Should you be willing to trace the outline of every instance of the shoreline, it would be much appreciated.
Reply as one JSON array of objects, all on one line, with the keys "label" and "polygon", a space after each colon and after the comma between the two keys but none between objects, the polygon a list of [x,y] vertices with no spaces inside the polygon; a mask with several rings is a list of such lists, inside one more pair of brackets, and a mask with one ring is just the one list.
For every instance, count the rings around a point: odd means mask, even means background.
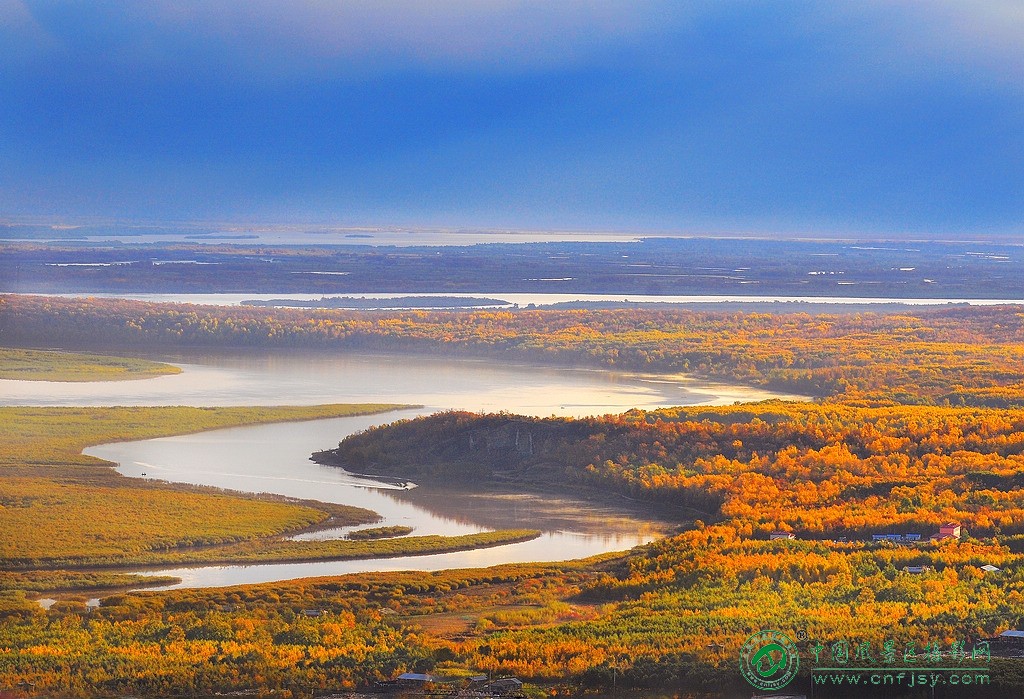
[{"label": "shoreline", "polygon": [[797,394],[786,393],[763,387],[722,383],[704,379],[692,374],[651,374],[661,380],[669,379],[678,383],[691,393],[708,397],[708,401],[703,401],[694,405],[723,406],[739,403],[755,403],[770,400],[776,400],[796,402],[814,402],[820,400],[820,397]]},{"label": "shoreline", "polygon": [[861,311],[877,307],[883,312],[893,305],[921,310],[942,309],[954,305],[986,306],[1024,304],[1024,299],[999,297],[935,296],[874,296],[761,294],[755,295],[727,293],[709,294],[656,295],[622,291],[603,292],[585,291],[574,292],[524,291],[463,291],[441,292],[420,291],[314,290],[307,291],[247,292],[213,290],[204,292],[184,293],[173,291],[84,291],[78,290],[0,291],[0,296],[38,296],[71,299],[119,299],[156,303],[235,307],[242,308],[241,301],[315,301],[324,296],[362,297],[385,300],[412,296],[427,298],[440,297],[463,298],[498,297],[510,305],[500,310],[532,310],[528,307],[531,303],[537,310],[566,308],[576,304],[612,304],[619,308],[640,307],[682,307],[697,310],[736,310],[735,306],[752,306],[754,310],[793,308],[799,312],[830,307],[836,310],[849,306]]}]

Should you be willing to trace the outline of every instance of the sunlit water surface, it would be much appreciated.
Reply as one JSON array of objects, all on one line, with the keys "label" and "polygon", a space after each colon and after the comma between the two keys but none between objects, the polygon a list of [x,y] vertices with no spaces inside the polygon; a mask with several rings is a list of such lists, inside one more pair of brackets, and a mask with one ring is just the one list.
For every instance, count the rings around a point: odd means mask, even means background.
[{"label": "sunlit water surface", "polygon": [[[174,361],[186,370],[181,374],[145,380],[95,383],[0,381],[0,404],[19,405],[251,405],[380,402],[423,405],[419,408],[368,416],[254,426],[91,447],[84,453],[117,463],[122,475],[353,505],[370,509],[382,515],[380,526],[402,525],[414,527],[414,535],[456,535],[503,528],[539,528],[543,536],[528,542],[455,553],[337,562],[202,567],[143,571],[147,574],[178,576],[183,582],[172,587],[210,587],[367,571],[476,567],[515,562],[566,560],[630,548],[650,541],[667,527],[654,514],[556,496],[421,487],[406,490],[353,476],[342,469],[318,465],[309,460],[311,452],[332,448],[345,436],[375,425],[445,409],[502,410],[535,416],[619,413],[629,409],[771,397],[771,393],[688,384],[683,377],[659,377],[600,370],[562,369],[471,360],[355,355],[299,355],[220,353],[182,357],[162,355],[155,358]],[[309,538],[344,537],[349,527],[305,535]]]}]

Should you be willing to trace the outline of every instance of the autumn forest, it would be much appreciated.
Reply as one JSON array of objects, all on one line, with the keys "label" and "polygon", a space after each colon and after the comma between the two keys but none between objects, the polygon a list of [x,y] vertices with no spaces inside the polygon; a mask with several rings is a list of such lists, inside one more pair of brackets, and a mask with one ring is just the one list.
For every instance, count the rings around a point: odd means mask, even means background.
[{"label": "autumn forest", "polygon": [[[101,567],[42,566],[25,558],[0,577],[0,678],[17,694],[92,696],[212,694],[250,685],[283,697],[370,687],[403,671],[512,675],[528,680],[530,693],[575,695],[616,690],[660,696],[732,697],[749,690],[735,670],[738,647],[754,630],[776,628],[801,637],[802,653],[818,641],[896,642],[898,648],[978,644],[1024,623],[1024,312],[1012,305],[879,313],[773,314],[664,309],[357,312],[197,306],[11,295],[0,297],[0,339],[9,348],[60,348],[112,354],[174,349],[230,347],[267,351],[446,354],[508,362],[601,367],[762,387],[808,397],[728,406],[689,406],[577,419],[446,412],[364,431],[313,457],[319,462],[436,486],[465,480],[545,493],[571,488],[583,497],[623,504],[674,523],[667,536],[629,552],[576,561],[422,573],[380,573],[229,588],[112,594],[92,611],[71,595],[45,611],[32,601],[52,576],[102,577]],[[30,462],[9,449],[4,455],[0,525],[17,535],[20,502],[45,497],[40,485],[64,468],[77,474],[64,488],[115,488],[95,463],[82,463],[80,436]],[[327,516],[311,504],[222,499],[226,544],[295,528]],[[1024,694],[1024,665],[993,640],[990,684],[968,696],[1004,697]],[[950,523],[961,525],[957,536],[937,536]],[[810,686],[805,667],[794,686]],[[837,689],[827,696],[864,696]]]}]

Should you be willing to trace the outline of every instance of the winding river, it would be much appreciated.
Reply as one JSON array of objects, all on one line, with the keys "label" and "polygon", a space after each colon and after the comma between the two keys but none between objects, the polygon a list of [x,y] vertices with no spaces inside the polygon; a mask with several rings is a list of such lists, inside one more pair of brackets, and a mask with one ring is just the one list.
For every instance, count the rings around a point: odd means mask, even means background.
[{"label": "winding river", "polygon": [[[343,437],[374,425],[446,409],[499,410],[538,416],[558,415],[577,416],[623,412],[628,409],[779,397],[769,392],[696,384],[681,377],[653,376],[614,371],[553,368],[472,360],[361,355],[218,353],[156,356],[184,367],[183,374],[143,380],[94,383],[0,382],[0,405],[250,405],[373,402],[416,404],[424,407],[376,415],[234,428],[188,435],[102,445],[86,449],[87,454],[118,463],[117,470],[125,476],[203,485],[247,492],[263,492],[369,508],[382,515],[381,525],[413,526],[415,535],[436,534],[455,535],[501,528],[529,527],[544,532],[540,538],[527,542],[448,554],[334,562],[197,567],[139,572],[180,577],[181,583],[168,587],[210,587],[369,571],[478,567],[515,562],[564,560],[631,548],[654,539],[668,526],[651,514],[551,495],[422,488],[402,489],[352,476],[343,470],[309,462],[311,452],[334,447]],[[346,528],[306,535],[310,537],[344,537]]]}]

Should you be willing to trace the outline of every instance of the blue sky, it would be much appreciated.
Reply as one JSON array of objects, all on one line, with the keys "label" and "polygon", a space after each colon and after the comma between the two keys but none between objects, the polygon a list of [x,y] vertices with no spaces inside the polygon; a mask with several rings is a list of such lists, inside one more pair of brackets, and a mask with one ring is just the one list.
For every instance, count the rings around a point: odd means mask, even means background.
[{"label": "blue sky", "polygon": [[871,2],[736,2],[428,1],[94,0],[79,2],[0,0],[0,216],[31,216],[300,221],[359,224],[829,235],[1024,235],[1024,7],[1020,2]]}]

